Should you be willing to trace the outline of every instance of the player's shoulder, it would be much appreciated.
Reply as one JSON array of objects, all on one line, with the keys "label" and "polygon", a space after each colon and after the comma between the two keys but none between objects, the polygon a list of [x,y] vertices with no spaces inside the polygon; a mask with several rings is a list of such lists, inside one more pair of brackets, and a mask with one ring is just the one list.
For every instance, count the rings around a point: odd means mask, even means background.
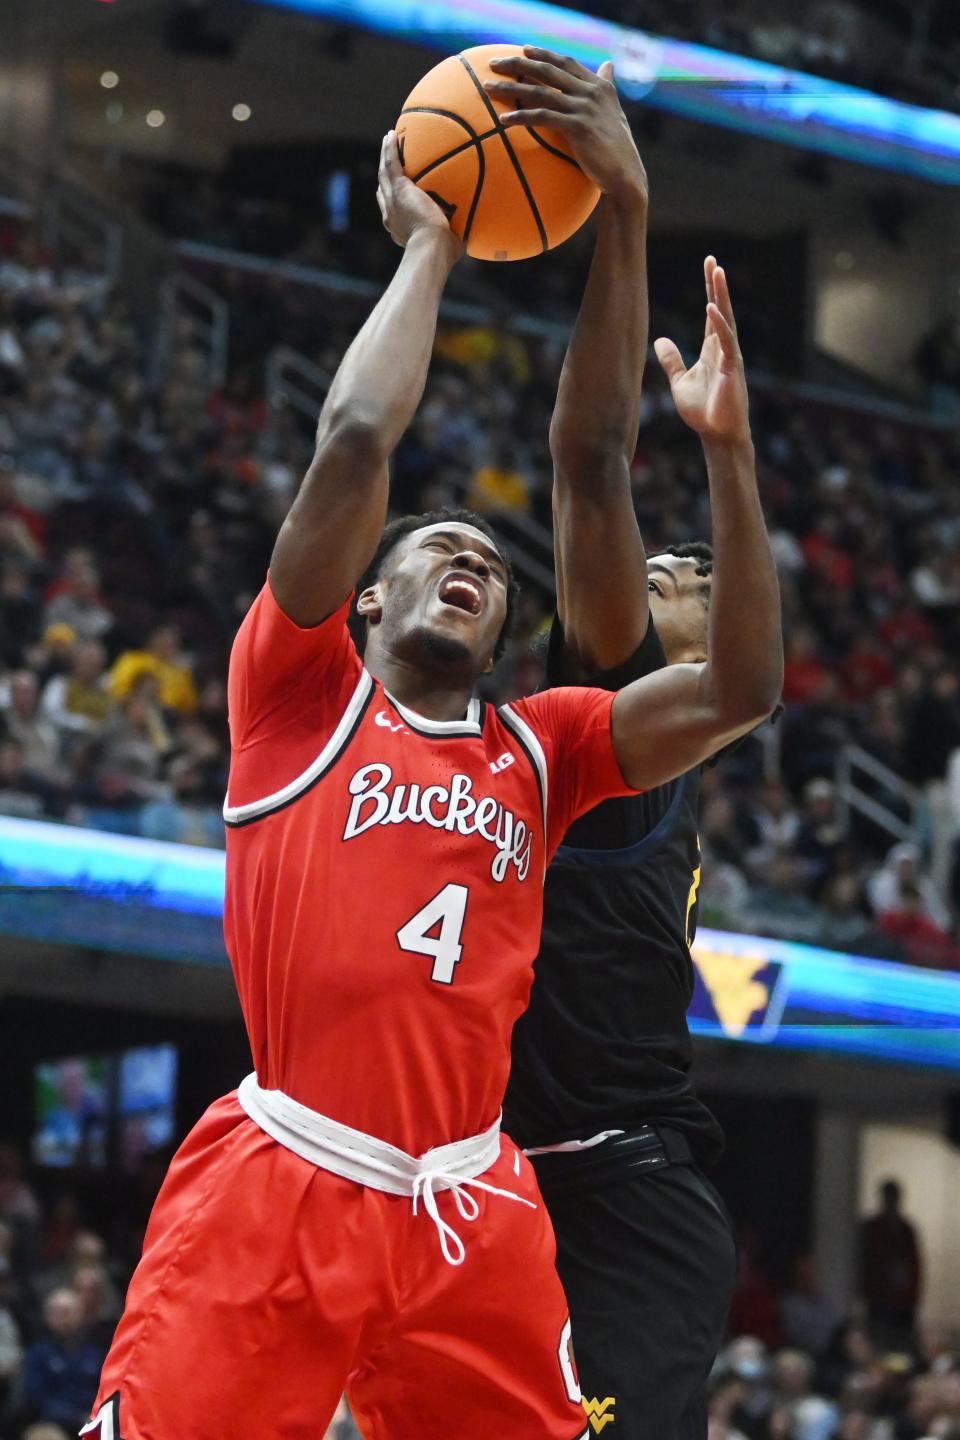
[{"label": "player's shoulder", "polygon": [[609,736],[611,728],[611,711],[614,695],[594,688],[577,686],[554,686],[501,706],[498,713],[503,720],[520,738],[528,740],[528,747],[552,755],[556,759],[577,749],[589,737]]},{"label": "player's shoulder", "polygon": [[233,644],[228,673],[228,706],[233,749],[308,727],[318,736],[339,720],[360,689],[365,671],[348,625],[352,597],[347,597],[341,606],[315,627],[302,627],[286,614],[274,595],[268,578],[249,608]]},{"label": "player's shoulder", "polygon": [[508,706],[500,706],[501,711],[507,709],[530,724],[537,724],[551,727],[557,722],[591,713],[599,709],[608,711],[614,697],[612,693],[606,692],[594,685],[549,685],[533,694],[510,702]]}]

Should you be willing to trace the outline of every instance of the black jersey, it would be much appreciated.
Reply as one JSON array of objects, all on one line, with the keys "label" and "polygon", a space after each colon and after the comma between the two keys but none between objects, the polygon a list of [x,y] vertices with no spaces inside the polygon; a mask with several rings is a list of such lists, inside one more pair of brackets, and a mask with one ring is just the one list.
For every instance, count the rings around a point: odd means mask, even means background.
[{"label": "black jersey", "polygon": [[[722,1152],[723,1138],[717,1122],[696,1096],[691,1077],[692,1047],[685,1014],[694,990],[690,948],[695,932],[700,866],[698,831],[699,770],[693,770],[668,784],[636,796],[606,801],[572,824],[547,873],[543,929],[530,1006],[514,1029],[511,1076],[504,1104],[504,1129],[524,1148],[588,1139],[606,1130],[660,1123],[683,1131],[698,1159],[710,1164]],[[614,690],[667,664],[652,622],[642,645],[623,667],[591,678],[591,682]],[[569,683],[562,631],[555,621],[548,659],[548,685]]]}]

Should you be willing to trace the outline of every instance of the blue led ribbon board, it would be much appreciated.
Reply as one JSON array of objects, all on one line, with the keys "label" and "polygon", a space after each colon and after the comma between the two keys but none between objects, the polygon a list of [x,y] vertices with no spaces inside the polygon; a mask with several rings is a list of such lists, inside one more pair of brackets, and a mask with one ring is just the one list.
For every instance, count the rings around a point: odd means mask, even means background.
[{"label": "blue led ribbon board", "polygon": [[222,932],[225,857],[223,852],[71,827],[0,816],[0,933],[60,944],[225,965],[226,961]]},{"label": "blue led ribbon board", "polygon": [[716,1039],[838,1053],[904,1063],[960,1070],[960,975],[929,970],[763,937],[700,929],[694,946],[695,992],[689,1015],[691,1032]]},{"label": "blue led ribbon board", "polygon": [[[960,974],[931,971],[794,943],[701,928],[694,947],[695,987],[689,1023],[694,1034],[725,1042],[793,1048],[960,1071]],[[227,964],[222,934],[225,859],[223,852],[0,816],[0,935],[199,963]]]},{"label": "blue led ribbon board", "polygon": [[[896,101],[855,87],[700,45],[660,37],[538,0],[346,0],[262,0],[266,4],[355,25],[452,54],[470,45],[501,42],[536,44],[567,53],[595,69],[606,58],[614,59],[619,86],[625,96],[673,113],[799,147],[948,184],[960,184],[960,116]],[[384,128],[396,117],[378,114],[375,121]]]}]

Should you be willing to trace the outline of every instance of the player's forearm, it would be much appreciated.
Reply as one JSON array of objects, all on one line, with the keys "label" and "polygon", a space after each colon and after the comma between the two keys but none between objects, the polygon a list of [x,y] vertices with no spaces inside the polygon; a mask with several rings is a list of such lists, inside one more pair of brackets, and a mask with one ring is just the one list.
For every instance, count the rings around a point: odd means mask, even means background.
[{"label": "player's forearm", "polygon": [[361,447],[375,451],[382,460],[388,457],[411,421],[422,396],[435,337],[440,300],[457,252],[449,232],[438,228],[424,229],[411,236],[393,280],[346,354],[334,380],[321,413],[317,435],[317,449],[334,439],[354,439]]},{"label": "player's forearm", "polygon": [[648,622],[645,558],[630,487],[630,463],[636,448],[641,386],[647,346],[648,320],[646,264],[647,192],[637,183],[618,195],[604,195],[592,265],[584,298],[565,359],[550,436],[554,468],[553,510],[559,610],[568,649],[586,672],[622,665],[642,641]]},{"label": "player's forearm", "polygon": [[611,460],[617,462],[611,473],[621,476],[623,459],[633,460],[639,426],[640,398],[648,335],[648,309],[646,263],[647,198],[645,181],[638,179],[620,192],[602,197],[595,250],[585,293],[565,358],[549,437],[558,485],[600,484]]},{"label": "player's forearm", "polygon": [[712,515],[713,571],[707,662],[703,678],[714,706],[723,720],[737,724],[758,723],[776,707],[783,687],[783,655],[779,585],[759,497],[753,446],[748,436],[735,443],[704,442],[704,451],[708,472]]},{"label": "player's forearm", "polygon": [[300,626],[316,625],[341,603],[371,560],[386,518],[389,486],[387,460],[417,408],[425,384],[441,296],[456,253],[448,230],[434,227],[412,235],[393,281],[345,356],[321,412],[313,461],[279,534],[270,564],[273,593],[286,614]]}]

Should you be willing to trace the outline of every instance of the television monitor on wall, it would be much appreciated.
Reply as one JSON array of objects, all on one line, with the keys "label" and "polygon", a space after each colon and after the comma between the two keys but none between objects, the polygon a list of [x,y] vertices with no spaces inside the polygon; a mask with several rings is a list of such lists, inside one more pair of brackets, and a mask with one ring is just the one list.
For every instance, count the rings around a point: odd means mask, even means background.
[{"label": "television monitor on wall", "polygon": [[40,1062],[34,1069],[35,1120],[32,1144],[32,1156],[36,1164],[53,1167],[105,1168],[110,1165],[133,1171],[144,1156],[166,1148],[174,1141],[178,1054],[173,1044],[137,1047],[110,1055],[78,1055]]}]

